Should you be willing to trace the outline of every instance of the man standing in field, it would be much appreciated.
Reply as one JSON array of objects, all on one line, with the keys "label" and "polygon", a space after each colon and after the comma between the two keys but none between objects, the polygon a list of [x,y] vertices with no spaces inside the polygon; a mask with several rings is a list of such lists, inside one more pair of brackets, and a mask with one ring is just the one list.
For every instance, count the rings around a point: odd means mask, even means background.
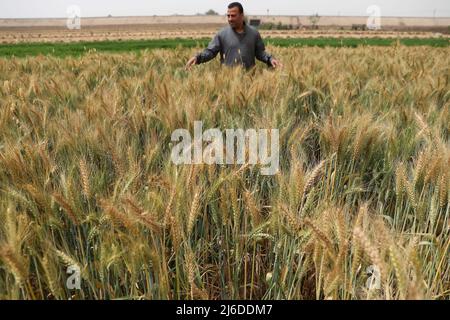
[{"label": "man standing in field", "polygon": [[265,51],[265,46],[261,37],[258,31],[245,23],[243,6],[237,2],[233,2],[228,7],[227,15],[229,26],[222,29],[213,39],[205,50],[190,59],[187,63],[186,68],[190,69],[192,65],[204,63],[213,59],[220,51],[220,57],[221,63],[230,66],[242,65],[244,68],[249,69],[255,66],[255,58],[265,63],[270,67],[282,67],[282,64]]}]

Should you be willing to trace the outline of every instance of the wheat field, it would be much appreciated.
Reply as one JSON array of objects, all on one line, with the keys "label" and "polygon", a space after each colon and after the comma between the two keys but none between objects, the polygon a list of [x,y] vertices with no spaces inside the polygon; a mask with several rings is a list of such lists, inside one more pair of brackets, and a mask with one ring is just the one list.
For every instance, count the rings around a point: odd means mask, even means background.
[{"label": "wheat field", "polygon": [[[0,263],[0,299],[450,299],[450,48],[394,46],[388,47],[328,48],[268,48],[285,63],[283,70],[271,71],[260,65],[251,72],[221,67],[217,61],[185,71],[183,66],[195,49],[157,50],[118,54],[91,52],[80,57],[59,58],[48,56],[0,59]],[[280,132],[280,172],[273,176],[262,176],[257,165],[175,165],[170,161],[171,133],[178,128],[192,129],[196,119],[211,128],[278,128]],[[81,273],[81,289],[70,290],[66,285],[68,266],[77,266]],[[380,286],[368,286],[368,269],[376,267]]]}]

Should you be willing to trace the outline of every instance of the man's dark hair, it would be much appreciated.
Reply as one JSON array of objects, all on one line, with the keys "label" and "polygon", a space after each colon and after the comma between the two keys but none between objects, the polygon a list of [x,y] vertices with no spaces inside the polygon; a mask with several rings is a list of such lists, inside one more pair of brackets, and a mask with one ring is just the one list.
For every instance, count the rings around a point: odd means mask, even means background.
[{"label": "man's dark hair", "polygon": [[236,7],[239,8],[239,12],[242,14],[244,13],[244,10],[242,4],[238,2],[233,2],[228,5],[228,9],[231,9]]}]

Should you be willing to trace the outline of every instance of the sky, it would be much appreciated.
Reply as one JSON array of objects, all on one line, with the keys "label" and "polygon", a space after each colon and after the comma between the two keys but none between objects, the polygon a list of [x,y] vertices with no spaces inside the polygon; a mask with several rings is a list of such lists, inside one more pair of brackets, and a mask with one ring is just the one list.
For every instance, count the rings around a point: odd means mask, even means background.
[{"label": "sky", "polygon": [[[164,15],[183,14],[187,15],[206,12],[207,10],[212,9],[221,14],[225,14],[227,5],[232,1],[212,0],[115,0],[0,0],[0,18],[40,18],[67,17],[67,9],[72,5],[79,6],[81,13],[81,17],[98,17],[111,15],[116,16],[141,16]],[[309,15],[317,13],[321,15],[362,16],[367,16],[367,8],[374,4],[379,7],[382,16],[450,17],[450,0],[322,0],[241,0],[247,15],[266,15],[268,9],[270,15]]]}]

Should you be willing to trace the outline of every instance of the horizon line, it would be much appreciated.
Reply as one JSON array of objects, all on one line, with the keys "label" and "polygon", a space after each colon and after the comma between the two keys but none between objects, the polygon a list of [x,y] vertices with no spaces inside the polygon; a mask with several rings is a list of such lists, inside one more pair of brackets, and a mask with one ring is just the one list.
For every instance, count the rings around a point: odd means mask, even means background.
[{"label": "horizon line", "polygon": [[[223,15],[190,14],[171,14],[169,15],[123,15],[125,16],[117,15],[95,16],[82,16],[81,19],[86,18],[94,19],[97,18],[124,18],[131,17],[135,18],[160,17],[172,17],[176,16],[195,17],[203,16],[208,17],[215,17]],[[406,15],[402,16],[398,15],[383,15],[379,18],[428,18],[433,19],[450,18],[450,16],[410,16]],[[1,20],[35,20],[40,19],[44,20],[55,19],[66,19],[69,17],[26,17],[6,18],[0,17]],[[254,14],[246,14],[246,16],[278,17],[309,17],[313,15],[276,15]],[[319,17],[331,17],[342,18],[349,17],[353,18],[358,17],[363,18],[370,17],[370,15],[320,15],[319,13]],[[225,18],[225,14],[222,16]]]}]

